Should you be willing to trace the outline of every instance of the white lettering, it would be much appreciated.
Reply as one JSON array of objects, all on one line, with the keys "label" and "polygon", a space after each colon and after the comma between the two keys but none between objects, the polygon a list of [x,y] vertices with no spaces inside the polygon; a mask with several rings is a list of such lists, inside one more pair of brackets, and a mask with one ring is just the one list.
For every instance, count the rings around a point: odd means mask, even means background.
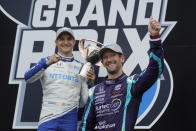
[{"label": "white lettering", "polygon": [[[81,2],[81,0],[61,0],[60,3],[57,22],[57,27],[63,27],[65,22],[65,20],[67,17],[69,21],[71,26],[78,26],[78,23],[76,17],[80,12]],[[72,4],[72,10],[68,10],[67,8],[69,4],[71,6]]]},{"label": "white lettering", "polygon": [[[80,24],[80,26],[86,26],[90,23],[88,22],[95,20],[93,21],[97,21],[97,25],[100,26],[105,26],[105,20],[103,6],[102,0],[91,0],[88,6],[84,15]],[[93,12],[96,8],[96,14],[93,14]]]},{"label": "white lettering", "polygon": [[146,12],[147,8],[147,4],[149,3],[152,3],[153,4],[152,7],[152,12],[151,17],[152,15],[154,19],[158,20],[160,14],[161,4],[162,1],[160,0],[140,0],[139,4],[137,17],[136,24],[137,25],[148,25],[149,21],[149,18],[145,18],[146,13],[147,11]]},{"label": "white lettering", "polygon": [[128,0],[127,2],[127,6],[125,10],[125,7],[123,5],[121,0],[112,0],[110,11],[109,15],[108,26],[112,26],[116,25],[117,13],[119,13],[119,16],[122,18],[124,25],[130,25],[132,24],[133,12],[134,12],[135,0]]},{"label": "white lettering", "polygon": [[123,70],[126,71],[126,74],[129,75],[131,74],[135,67],[136,67],[138,63],[142,70],[147,67],[147,66],[149,62],[149,56],[147,52],[148,51],[150,46],[148,40],[149,42],[149,36],[148,32],[142,41],[141,41],[139,37],[139,35],[136,29],[134,28],[132,29],[124,29],[125,34],[129,44],[132,49],[133,52],[132,53],[128,58],[124,64],[123,66]]},{"label": "white lettering", "polygon": [[[38,0],[35,2],[35,6],[32,20],[32,26],[37,27],[48,27],[52,26],[54,19],[55,10],[43,10],[43,5],[44,6],[47,5],[49,9],[50,8],[55,8],[56,6],[56,0]],[[43,11],[43,15],[42,16],[42,11]]]},{"label": "white lettering", "polygon": [[[46,57],[52,55],[52,53],[54,53],[55,49],[55,45],[54,41],[56,36],[56,34],[54,31],[46,30],[35,30],[37,31],[29,30],[24,30],[23,33],[21,44],[20,53],[18,63],[18,67],[16,77],[19,78],[24,78],[24,73],[30,68],[30,64],[33,63],[37,63],[41,58]],[[43,48],[42,52],[33,52],[34,42],[36,41],[43,41]]]}]

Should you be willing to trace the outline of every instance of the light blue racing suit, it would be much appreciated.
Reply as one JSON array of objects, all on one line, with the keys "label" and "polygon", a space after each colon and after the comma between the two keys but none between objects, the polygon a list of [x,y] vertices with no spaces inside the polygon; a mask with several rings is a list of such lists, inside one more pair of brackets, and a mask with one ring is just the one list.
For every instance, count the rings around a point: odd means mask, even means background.
[{"label": "light blue racing suit", "polygon": [[[81,108],[86,103],[88,96],[88,87],[87,83],[83,80],[75,76],[79,73],[80,68],[82,64],[76,60],[75,61],[74,57],[68,58],[62,57],[62,56],[58,54],[61,58],[61,60],[49,66],[47,66],[46,61],[51,57],[43,58],[29,70],[25,73],[25,79],[27,83],[31,83],[36,81],[36,80],[40,79],[42,85],[43,91],[42,106],[39,123],[38,130],[40,131],[52,129],[58,130],[56,129],[64,128],[61,130],[70,131],[76,131],[77,129],[77,109],[80,103]],[[71,130],[70,127],[75,127]]]}]

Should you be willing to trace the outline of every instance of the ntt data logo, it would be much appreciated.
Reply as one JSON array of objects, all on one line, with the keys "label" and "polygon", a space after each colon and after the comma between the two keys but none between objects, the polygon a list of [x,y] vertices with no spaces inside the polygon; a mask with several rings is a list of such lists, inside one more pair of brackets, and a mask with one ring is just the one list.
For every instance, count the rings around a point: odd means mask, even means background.
[{"label": "ntt data logo", "polygon": [[[149,59],[148,53],[149,47],[149,36],[147,26],[151,15],[157,20],[159,20],[162,26],[161,33],[161,37],[163,44],[168,35],[177,22],[165,21],[165,15],[167,7],[167,0],[87,0],[26,0],[16,1],[6,0],[6,2],[1,1],[0,9],[5,15],[18,24],[17,29],[14,49],[10,75],[9,84],[18,84],[19,86],[18,94],[13,124],[13,128],[33,129],[37,128],[41,108],[42,90],[40,82],[38,81],[33,84],[27,84],[24,80],[24,72],[29,69],[31,65],[38,62],[40,58],[52,55],[55,51],[55,46],[54,42],[57,29],[64,26],[73,28],[76,40],[83,38],[93,39],[105,43],[117,43],[121,46],[126,58],[123,68],[127,75],[132,75],[135,73],[139,73],[147,67]],[[162,77],[144,94],[135,128],[138,129],[149,129],[155,124],[165,111],[170,101],[173,90],[173,78],[169,66],[165,59],[165,67]],[[107,74],[104,68],[96,67],[95,69],[100,81]],[[84,61],[78,51],[77,47],[73,49],[75,58],[81,61]]]}]

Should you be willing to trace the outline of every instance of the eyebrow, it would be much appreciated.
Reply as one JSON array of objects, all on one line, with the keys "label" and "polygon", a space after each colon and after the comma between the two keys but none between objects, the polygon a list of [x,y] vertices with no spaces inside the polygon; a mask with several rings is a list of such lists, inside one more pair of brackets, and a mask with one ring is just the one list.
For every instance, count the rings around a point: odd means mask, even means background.
[{"label": "eyebrow", "polygon": [[[70,34],[66,34],[68,35],[68,40],[69,38],[74,39]],[[62,33],[62,35],[57,38],[60,39],[64,38],[63,35]]]}]

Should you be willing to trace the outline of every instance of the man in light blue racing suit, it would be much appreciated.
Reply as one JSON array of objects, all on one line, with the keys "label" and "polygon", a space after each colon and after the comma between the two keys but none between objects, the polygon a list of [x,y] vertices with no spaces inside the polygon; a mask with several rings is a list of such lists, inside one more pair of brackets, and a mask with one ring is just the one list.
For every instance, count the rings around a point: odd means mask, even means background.
[{"label": "man in light blue racing suit", "polygon": [[95,75],[93,70],[88,71],[87,74],[88,84],[83,80],[76,76],[79,72],[82,63],[74,59],[72,52],[74,46],[76,41],[74,35],[73,31],[69,28],[64,27],[57,30],[56,38],[55,42],[58,49],[58,53],[48,57],[42,59],[29,70],[25,74],[25,79],[27,83],[31,83],[39,79],[40,79],[42,86],[43,91],[42,106],[38,127],[38,131],[77,131],[77,109],[79,105],[83,107],[87,100],[88,96],[88,86],[94,86]]}]

